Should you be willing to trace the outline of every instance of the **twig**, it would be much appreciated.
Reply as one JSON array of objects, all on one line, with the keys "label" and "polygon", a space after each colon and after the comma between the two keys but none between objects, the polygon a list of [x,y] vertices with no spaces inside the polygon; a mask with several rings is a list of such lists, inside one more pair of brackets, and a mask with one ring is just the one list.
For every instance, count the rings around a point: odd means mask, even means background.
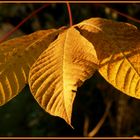
[{"label": "twig", "polygon": [[99,4],[102,5],[104,7],[106,7],[110,9],[111,11],[115,12],[120,15],[127,18],[128,19],[138,23],[140,23],[140,20],[139,20],[128,15],[117,10],[103,4]]},{"label": "twig", "polygon": [[88,115],[85,115],[85,118],[83,130],[83,135],[86,136],[88,135],[89,122],[89,120]]},{"label": "twig", "polygon": [[43,9],[49,5],[50,4],[45,4],[39,8],[31,13],[30,15],[26,17],[15,27],[10,31],[5,34],[1,39],[0,37],[0,43],[2,43],[4,41],[12,34],[21,26],[29,19],[35,15],[35,14],[39,12]]},{"label": "twig", "polygon": [[112,103],[110,101],[107,105],[106,109],[102,117],[98,123],[93,129],[92,131],[88,133],[88,137],[92,137],[95,136],[100,129],[108,115],[110,108]]},{"label": "twig", "polygon": [[72,14],[69,2],[67,0],[66,3],[68,11],[69,16],[69,20],[70,24],[69,22],[70,26],[70,28],[73,24],[72,18]]}]

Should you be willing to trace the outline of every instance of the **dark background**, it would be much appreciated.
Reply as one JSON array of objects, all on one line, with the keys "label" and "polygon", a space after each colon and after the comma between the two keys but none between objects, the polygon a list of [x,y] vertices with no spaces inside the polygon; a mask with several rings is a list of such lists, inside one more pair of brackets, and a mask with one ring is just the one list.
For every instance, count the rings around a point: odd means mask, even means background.
[{"label": "dark background", "polygon": [[[57,117],[52,116],[45,112],[39,106],[31,94],[28,85],[23,89],[21,93],[5,105],[0,107],[0,136],[42,136],[46,137],[50,136],[63,137],[70,136],[79,137],[88,136],[88,133],[95,128],[96,125],[98,124],[104,113],[108,104],[112,104],[106,118],[103,124],[99,130],[94,136],[98,137],[115,136],[128,136],[135,137],[140,136],[140,100],[130,97],[117,90],[103,79],[97,71],[93,76],[93,77],[88,80],[79,88],[74,104],[73,109],[72,122],[74,129],[65,123],[65,121]],[[110,10],[109,7],[110,7],[135,18],[140,19],[140,4],[92,4],[90,3],[86,4],[82,4],[71,4],[71,7],[73,19],[73,23],[75,24],[89,18],[94,17],[100,17],[120,21],[128,22],[140,27],[140,23],[138,23],[120,15],[115,12]],[[30,19],[24,24],[9,38],[11,38],[25,34],[29,34],[38,30],[44,29],[57,28],[64,26],[69,26],[69,16],[67,10],[66,4],[54,3],[47,7]],[[15,26],[23,19],[33,12],[36,9],[42,6],[44,4],[32,4],[0,4],[0,38],[9,31]],[[89,124],[87,128],[83,128],[87,124]]]}]

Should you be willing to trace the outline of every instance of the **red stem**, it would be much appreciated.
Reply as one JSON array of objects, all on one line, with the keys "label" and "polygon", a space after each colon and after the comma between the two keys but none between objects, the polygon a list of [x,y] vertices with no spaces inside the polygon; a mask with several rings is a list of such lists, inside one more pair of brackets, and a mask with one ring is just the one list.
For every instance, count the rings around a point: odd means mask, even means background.
[{"label": "red stem", "polygon": [[49,5],[50,4],[44,4],[44,5],[34,11],[28,16],[23,19],[19,24],[10,31],[5,34],[1,39],[0,37],[0,43],[2,43],[4,41],[12,34],[21,26],[29,19],[35,15],[35,14],[39,12],[43,9]]},{"label": "red stem", "polygon": [[70,24],[69,22],[70,26],[70,28],[73,24],[72,18],[72,14],[69,2],[67,1],[66,1],[68,12],[69,16],[69,20]]}]

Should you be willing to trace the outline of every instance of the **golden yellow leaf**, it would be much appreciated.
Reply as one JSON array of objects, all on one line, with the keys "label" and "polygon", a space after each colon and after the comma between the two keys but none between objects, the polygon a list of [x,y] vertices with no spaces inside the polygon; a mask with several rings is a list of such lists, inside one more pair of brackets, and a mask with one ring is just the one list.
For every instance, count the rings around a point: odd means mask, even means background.
[{"label": "golden yellow leaf", "polygon": [[44,30],[35,32],[29,35],[25,35],[25,36],[13,39],[12,39],[1,44],[0,45],[0,105],[2,105],[4,104],[19,93],[24,87],[25,85],[28,81],[28,75],[30,67],[31,67],[35,60],[36,60],[43,50],[45,50],[52,41],[54,41],[55,38],[58,33],[59,32],[54,29],[50,29],[52,30]]},{"label": "golden yellow leaf", "polygon": [[87,40],[83,37],[80,34],[75,28],[71,27],[60,34],[56,40],[44,51],[33,65],[31,68],[29,75],[29,83],[31,91],[33,95],[42,108],[51,114],[63,118],[67,123],[71,125],[71,121],[72,109],[73,102],[76,95],[77,87],[78,87],[87,79],[92,76],[97,67],[97,63],[96,56],[93,45]]},{"label": "golden yellow leaf", "polygon": [[99,71],[102,76],[110,83],[118,89],[130,96],[137,98],[140,98],[140,30],[139,30],[133,25],[126,23],[121,22],[117,22],[110,20],[99,18],[92,18],[82,22],[75,26],[85,38],[87,38],[94,45],[97,55],[99,62]]}]

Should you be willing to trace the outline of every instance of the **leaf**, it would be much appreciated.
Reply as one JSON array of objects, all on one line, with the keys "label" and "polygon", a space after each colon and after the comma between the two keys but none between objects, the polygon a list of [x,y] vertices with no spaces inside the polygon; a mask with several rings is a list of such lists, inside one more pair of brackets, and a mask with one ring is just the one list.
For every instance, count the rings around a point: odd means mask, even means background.
[{"label": "leaf", "polygon": [[97,63],[98,63],[95,57],[96,56],[93,45],[83,37],[80,34],[75,28],[72,27],[67,30],[61,33],[55,41],[44,51],[33,65],[31,68],[29,75],[29,83],[31,91],[33,95],[42,108],[51,114],[62,118],[70,125],[71,125],[71,121],[72,109],[73,102],[76,95],[77,87],[81,86],[81,85],[84,81],[92,76],[97,67]]},{"label": "leaf", "polygon": [[54,41],[55,38],[58,33],[58,31],[57,31],[53,29],[49,30],[44,30],[35,32],[29,35],[25,35],[25,36],[13,39],[12,39],[1,44],[0,45],[0,105],[2,105],[17,95],[24,87],[28,80],[28,76],[29,70],[32,65],[41,53],[42,51],[46,49],[51,42]]},{"label": "leaf", "polygon": [[105,19],[99,18],[92,18],[82,22],[75,26],[85,38],[87,38],[94,45],[97,55],[99,62],[99,73],[110,83],[115,87],[121,91],[133,97],[138,98],[140,99],[140,31],[133,25],[126,23],[121,22],[117,22]]}]

